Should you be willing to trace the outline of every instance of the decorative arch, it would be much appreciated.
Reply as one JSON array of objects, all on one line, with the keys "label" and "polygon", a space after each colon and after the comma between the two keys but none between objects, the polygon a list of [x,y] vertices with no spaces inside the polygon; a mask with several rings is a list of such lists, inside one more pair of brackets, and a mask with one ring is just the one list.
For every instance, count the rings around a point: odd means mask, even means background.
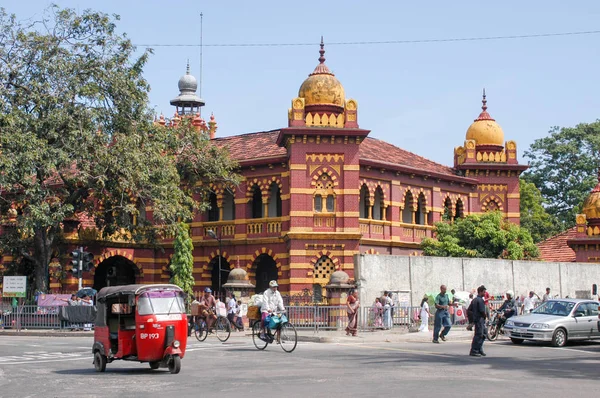
[{"label": "decorative arch", "polygon": [[409,186],[407,186],[402,195],[402,197],[400,203],[400,207],[403,211],[404,210],[406,206],[406,198],[409,193],[412,197],[412,199],[409,205],[414,208],[414,198],[415,196],[413,192],[413,188]]},{"label": "decorative arch", "polygon": [[333,187],[337,187],[339,184],[339,180],[338,182],[339,177],[338,173],[332,168],[328,168],[327,166],[323,166],[312,173],[311,178],[311,186],[316,186],[318,182],[322,177],[323,174],[327,174],[332,181]]},{"label": "decorative arch", "polygon": [[143,276],[143,265],[137,262],[137,260],[135,259],[131,250],[119,249],[114,249],[105,252],[93,260],[94,268],[95,269],[105,260],[111,257],[116,256],[120,256],[125,258],[135,264],[139,271],[142,278]]},{"label": "decorative arch", "polygon": [[496,195],[492,194],[486,197],[481,203],[481,210],[485,212],[490,211],[497,210],[504,211],[502,199]]},{"label": "decorative arch", "polygon": [[246,267],[248,271],[249,272],[253,271],[252,268],[256,260],[260,255],[265,254],[269,256],[275,261],[276,265],[277,268],[281,276],[281,267],[282,265],[279,259],[277,254],[273,254],[275,253],[270,249],[265,248],[267,247],[263,247],[259,250],[257,250],[252,254],[251,261],[247,263]]},{"label": "decorative arch", "polygon": [[400,204],[401,214],[401,222],[405,223],[410,224],[414,223],[414,203],[415,201],[414,196],[410,188],[405,190],[402,200]]},{"label": "decorative arch", "polygon": [[327,250],[321,250],[315,255],[313,257],[310,261],[311,265],[312,265],[313,269],[319,260],[323,257],[328,257],[332,262],[335,266],[335,270],[340,270],[341,266],[337,257],[333,256],[331,252]]},{"label": "decorative arch", "polygon": [[458,218],[464,218],[465,216],[465,208],[463,199],[460,197],[456,200],[455,205],[455,217]]},{"label": "decorative arch", "polygon": [[367,183],[362,183],[360,187],[359,194],[359,218],[365,218],[365,219],[369,217],[369,208],[371,204],[371,197]]},{"label": "decorative arch", "polygon": [[230,263],[230,257],[228,252],[224,250],[221,254],[218,248],[216,250],[209,253],[207,263],[203,266],[203,270],[208,271],[212,271],[212,267],[211,264],[215,262],[212,260],[218,259],[219,255],[229,263]]}]

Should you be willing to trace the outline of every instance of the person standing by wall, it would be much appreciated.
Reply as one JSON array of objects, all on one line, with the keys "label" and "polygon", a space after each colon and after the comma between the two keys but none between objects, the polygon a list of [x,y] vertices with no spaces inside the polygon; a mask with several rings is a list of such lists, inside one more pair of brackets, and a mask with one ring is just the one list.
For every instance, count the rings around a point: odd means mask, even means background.
[{"label": "person standing by wall", "polygon": [[391,293],[387,292],[384,292],[383,300],[384,312],[383,318],[384,328],[389,330],[392,326],[393,321],[392,316],[393,312],[393,301],[391,297]]},{"label": "person standing by wall", "polygon": [[348,325],[346,329],[346,335],[357,336],[358,324],[357,326],[358,316],[358,310],[360,303],[358,297],[358,290],[352,290],[348,296],[347,301],[347,305]]},{"label": "person standing by wall", "polygon": [[422,300],[420,306],[420,316],[421,324],[419,328],[419,332],[429,332],[428,325],[428,320],[430,315],[428,301],[428,297],[429,296],[425,295]]},{"label": "person standing by wall", "polygon": [[373,306],[374,318],[374,327],[378,328],[382,328],[383,326],[382,316],[383,314],[383,306],[379,297],[377,297]]},{"label": "person standing by wall", "polygon": [[[446,293],[447,289],[445,285],[440,285],[440,293],[436,296],[435,301],[435,305],[436,311],[434,321],[433,339],[432,342],[437,344],[439,343],[438,338],[445,342],[446,336],[449,332],[451,328],[450,318],[448,310],[450,306],[450,302],[448,294]],[[443,330],[440,333],[443,326]]]},{"label": "person standing by wall", "polygon": [[550,292],[551,290],[548,286],[546,289],[546,293],[544,294],[542,298],[542,302],[545,302],[551,299],[552,298]]},{"label": "person standing by wall", "polygon": [[478,295],[473,302],[473,318],[475,327],[475,331],[472,342],[471,349],[469,355],[477,357],[486,356],[483,350],[483,344],[485,337],[485,324],[487,315],[484,301],[484,297],[486,290],[485,286],[481,285],[477,290]]},{"label": "person standing by wall", "polygon": [[523,302],[522,313],[524,314],[528,314],[536,307],[537,303],[537,299],[533,296],[536,294],[532,291],[529,291],[529,296],[525,298]]}]

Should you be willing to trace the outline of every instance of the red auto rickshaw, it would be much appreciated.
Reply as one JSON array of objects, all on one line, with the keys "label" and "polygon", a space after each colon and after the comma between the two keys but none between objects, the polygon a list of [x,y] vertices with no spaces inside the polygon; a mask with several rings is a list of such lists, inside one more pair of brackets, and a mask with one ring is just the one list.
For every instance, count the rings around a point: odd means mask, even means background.
[{"label": "red auto rickshaw", "polygon": [[184,301],[184,292],[178,286],[167,284],[158,284],[154,285],[126,285],[102,288],[97,295],[97,315],[94,334],[94,342],[92,350],[94,357],[94,366],[97,372],[105,372],[106,364],[118,359],[129,360],[149,363],[151,370],[166,366],[172,374],[179,373],[186,348],[188,324]]}]

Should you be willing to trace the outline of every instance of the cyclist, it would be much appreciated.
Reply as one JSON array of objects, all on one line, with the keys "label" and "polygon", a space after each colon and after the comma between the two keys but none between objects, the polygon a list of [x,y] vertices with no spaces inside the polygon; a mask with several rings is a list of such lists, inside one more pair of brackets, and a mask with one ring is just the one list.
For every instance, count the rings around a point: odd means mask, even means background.
[{"label": "cyclist", "polygon": [[204,317],[207,325],[207,329],[210,331],[217,318],[215,311],[216,309],[216,300],[212,294],[212,290],[208,287],[204,289],[204,294],[200,300],[200,306],[202,317]]},{"label": "cyclist", "polygon": [[261,333],[260,337],[263,339],[266,338],[265,334],[266,324],[265,320],[268,315],[272,314],[277,311],[284,311],[285,309],[283,302],[282,296],[278,290],[278,284],[276,280],[271,280],[269,283],[269,289],[266,290],[263,295],[263,301],[261,309]]}]

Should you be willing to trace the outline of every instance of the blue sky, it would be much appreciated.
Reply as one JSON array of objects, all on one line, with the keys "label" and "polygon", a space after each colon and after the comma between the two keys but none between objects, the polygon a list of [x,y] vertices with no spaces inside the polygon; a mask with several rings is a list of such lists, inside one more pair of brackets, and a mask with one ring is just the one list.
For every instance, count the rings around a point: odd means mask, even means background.
[{"label": "blue sky", "polygon": [[[480,112],[482,87],[486,88],[490,113],[504,129],[506,139],[516,139],[520,156],[535,139],[544,137],[552,126],[569,126],[598,119],[600,107],[598,34],[525,39],[434,43],[359,45],[326,45],[335,42],[411,40],[501,36],[600,30],[600,1],[567,2],[558,0],[485,2],[479,1],[450,2],[446,1],[411,2],[403,1],[308,1],[301,2],[195,1],[181,0],[169,3],[157,0],[135,1],[112,1],[56,0],[57,5],[81,10],[90,8],[121,15],[119,29],[127,33],[135,44],[200,44],[200,11],[204,14],[204,44],[275,43],[316,43],[312,46],[239,47],[204,47],[202,96],[206,102],[202,115],[208,117],[214,111],[221,137],[287,126],[287,111],[302,82],[318,63],[318,43],[322,34],[325,39],[327,64],[345,87],[346,96],[359,102],[359,126],[372,131],[370,135],[444,164],[452,165],[454,146],[462,145],[467,128]],[[157,112],[170,116],[174,110],[168,102],[178,94],[177,83],[190,59],[192,74],[199,76],[199,47],[154,47],[155,51],[146,68],[145,75],[151,86],[151,104]],[[44,0],[20,1],[11,0],[3,6],[20,19],[39,17],[51,2]]]}]

